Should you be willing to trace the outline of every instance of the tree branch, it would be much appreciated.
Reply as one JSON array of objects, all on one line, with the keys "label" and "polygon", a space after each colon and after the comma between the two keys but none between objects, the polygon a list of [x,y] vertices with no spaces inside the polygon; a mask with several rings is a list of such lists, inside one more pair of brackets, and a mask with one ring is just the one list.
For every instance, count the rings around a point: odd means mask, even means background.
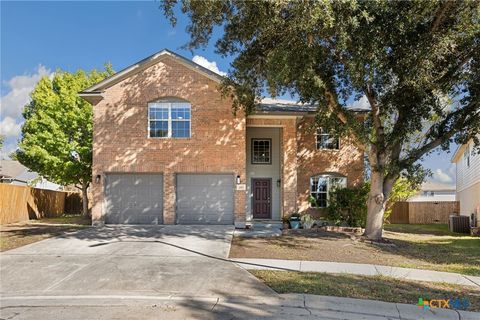
[{"label": "tree branch", "polygon": [[[469,105],[464,108],[451,113],[437,126],[441,129],[437,134],[437,137],[424,145],[411,152],[409,156],[399,161],[399,165],[401,169],[415,162],[424,154],[439,146],[454,136],[458,132],[458,128],[465,128],[472,124],[478,123],[480,114],[478,112],[472,114],[478,107],[478,102],[472,101]],[[456,121],[456,125],[451,126],[450,130],[444,131],[447,126],[449,121],[456,116],[462,117]],[[433,131],[431,126],[428,131]]]},{"label": "tree branch", "polygon": [[433,23],[432,25],[431,32],[436,32],[441,24],[444,22],[446,15],[447,12],[454,3],[456,1],[446,0],[448,1],[443,1],[443,2],[437,10],[436,10]]},{"label": "tree branch", "polygon": [[373,89],[369,84],[364,88],[364,92],[370,104],[372,110],[371,115],[376,138],[373,144],[375,146],[375,150],[376,162],[377,170],[382,170],[385,163],[385,153],[384,155],[385,147],[385,139],[384,128],[381,122],[380,116],[381,112]]},{"label": "tree branch", "polygon": [[356,140],[362,148],[365,148],[366,143],[365,138],[362,131],[356,128],[356,124],[352,124],[351,117],[342,107],[338,102],[337,97],[333,90],[326,88],[325,91],[325,95],[327,102],[327,106],[330,112],[336,114],[340,121],[344,123],[344,124],[348,124],[348,128]]}]

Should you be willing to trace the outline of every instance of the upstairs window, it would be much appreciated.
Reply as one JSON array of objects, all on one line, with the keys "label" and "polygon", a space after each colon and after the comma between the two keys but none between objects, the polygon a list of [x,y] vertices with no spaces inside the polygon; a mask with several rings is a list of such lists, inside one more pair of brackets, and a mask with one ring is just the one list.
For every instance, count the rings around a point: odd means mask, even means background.
[{"label": "upstairs window", "polygon": [[174,102],[162,101],[160,102],[149,103],[148,107],[149,121],[149,125],[148,129],[150,138],[191,138],[191,105],[186,102]]},{"label": "upstairs window", "polygon": [[318,208],[324,208],[328,206],[328,202],[330,197],[330,192],[338,188],[345,188],[347,184],[347,178],[345,177],[328,174],[315,176],[310,178],[310,201],[311,207]]},{"label": "upstairs window", "polygon": [[338,150],[339,148],[339,140],[338,136],[336,136],[327,131],[322,128],[318,128],[316,134],[316,146],[317,150],[328,149]]},{"label": "upstairs window", "polygon": [[271,164],[271,139],[252,139],[252,156],[251,163],[254,164]]}]

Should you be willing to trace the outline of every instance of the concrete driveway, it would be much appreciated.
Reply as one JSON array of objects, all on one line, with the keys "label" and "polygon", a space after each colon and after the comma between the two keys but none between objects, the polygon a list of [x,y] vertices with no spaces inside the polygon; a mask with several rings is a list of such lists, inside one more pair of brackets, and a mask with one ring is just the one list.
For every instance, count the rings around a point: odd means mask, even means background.
[{"label": "concrete driveway", "polygon": [[254,295],[271,294],[271,290],[258,282],[255,278],[232,263],[212,258],[214,257],[227,258],[234,227],[225,226],[119,226],[99,229],[90,228],[59,237],[39,242],[2,253],[0,258],[1,266],[1,295],[91,295],[164,295],[187,296],[215,296],[229,294]]},{"label": "concrete driveway", "polygon": [[96,301],[114,300],[163,298],[167,297],[187,300],[194,296],[203,299],[214,299],[230,296],[272,296],[273,291],[261,283],[254,277],[233,263],[216,258],[227,258],[233,233],[233,226],[115,226],[98,229],[91,228],[46,240],[5,252],[0,255],[2,310],[1,317],[6,319],[10,311],[18,311],[21,305],[32,306],[32,301],[43,301],[56,301],[57,304],[70,303],[77,297],[86,299],[90,305]]}]

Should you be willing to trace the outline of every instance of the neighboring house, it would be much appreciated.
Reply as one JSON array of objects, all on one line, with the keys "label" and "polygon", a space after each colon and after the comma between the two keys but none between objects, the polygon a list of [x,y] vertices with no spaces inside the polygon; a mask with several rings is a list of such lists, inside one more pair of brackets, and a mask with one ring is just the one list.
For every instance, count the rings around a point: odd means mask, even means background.
[{"label": "neighboring house", "polygon": [[325,131],[313,127],[316,108],[271,100],[261,104],[255,113],[246,117],[242,111],[232,114],[232,101],[222,96],[218,89],[222,76],[166,49],[127,68],[80,93],[82,97],[93,104],[94,116],[93,160],[93,204],[92,213],[94,224],[110,223],[157,224],[231,224],[242,227],[254,220],[280,221],[283,216],[296,212],[316,213],[327,204],[330,190],[335,186],[356,186],[363,183],[364,152],[353,145],[349,137],[335,138]]},{"label": "neighboring house", "polygon": [[414,196],[407,200],[410,202],[422,202],[426,201],[430,202],[449,201],[455,201],[456,192],[455,187],[447,184],[430,182],[423,183],[419,192]]},{"label": "neighboring house", "polygon": [[459,146],[452,158],[452,162],[456,164],[456,200],[460,202],[460,215],[469,215],[476,212],[479,217],[480,215],[480,153],[473,148],[473,141],[471,141],[466,144]]},{"label": "neighboring house", "polygon": [[0,160],[0,183],[6,183],[14,185],[29,186],[41,189],[57,190],[62,189],[60,185],[50,182],[45,179],[40,177],[38,173],[32,171],[17,161],[11,160]]}]

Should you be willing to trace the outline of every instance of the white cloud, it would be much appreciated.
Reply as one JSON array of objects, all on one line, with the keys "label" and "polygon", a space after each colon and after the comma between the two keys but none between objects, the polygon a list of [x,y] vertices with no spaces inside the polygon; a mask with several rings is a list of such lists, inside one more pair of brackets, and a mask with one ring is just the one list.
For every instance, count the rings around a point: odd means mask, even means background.
[{"label": "white cloud", "polygon": [[0,151],[0,159],[10,159],[10,154],[17,150],[17,144],[16,142],[14,143],[5,143]]},{"label": "white cloud", "polygon": [[364,95],[358,100],[354,101],[350,108],[359,109],[368,110],[371,108],[367,97]]},{"label": "white cloud", "polygon": [[34,74],[22,75],[16,76],[5,82],[10,89],[10,90],[6,95],[1,97],[0,102],[1,118],[11,117],[15,119],[20,119],[23,108],[30,100],[30,94],[39,80],[44,76],[51,76],[52,72],[43,65],[39,65]]},{"label": "white cloud", "polygon": [[433,173],[433,180],[438,182],[445,183],[452,183],[453,181],[452,177],[441,169],[436,169]]},{"label": "white cloud", "polygon": [[219,69],[216,62],[207,60],[205,57],[197,55],[195,55],[192,59],[192,61],[216,73],[223,76],[226,76],[226,73],[219,70]]},{"label": "white cloud", "polygon": [[12,152],[17,149],[17,141],[19,140],[21,132],[21,126],[23,122],[22,112],[24,107],[30,100],[30,94],[39,80],[45,76],[53,77],[53,73],[43,65],[39,65],[36,69],[34,73],[15,76],[3,83],[9,88],[9,92],[0,98],[0,133],[6,137],[1,154],[2,158],[6,158]]},{"label": "white cloud", "polygon": [[21,123],[17,123],[14,118],[7,116],[1,121],[0,122],[0,133],[6,137],[6,138],[11,137],[17,137],[20,135],[21,131]]}]

